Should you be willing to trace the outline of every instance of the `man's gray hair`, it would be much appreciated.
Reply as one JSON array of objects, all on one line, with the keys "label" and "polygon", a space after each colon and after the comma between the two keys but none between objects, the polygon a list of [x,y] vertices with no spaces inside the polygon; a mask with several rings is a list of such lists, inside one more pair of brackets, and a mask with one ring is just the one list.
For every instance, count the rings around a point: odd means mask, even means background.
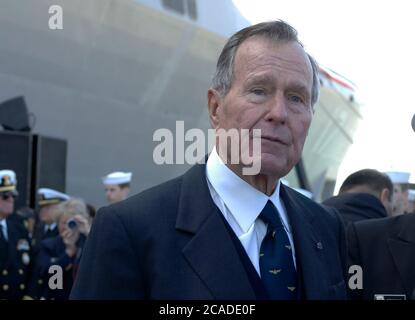
[{"label": "man's gray hair", "polygon": [[[237,49],[247,39],[254,36],[262,36],[278,43],[298,42],[303,48],[303,44],[298,39],[298,33],[292,26],[281,20],[276,21],[260,23],[243,29],[234,34],[226,43],[219,57],[216,68],[216,71],[212,80],[212,87],[217,90],[223,97],[229,92],[234,78],[234,61]],[[311,102],[312,106],[318,101],[320,87],[319,78],[319,68],[317,63],[312,56],[307,53],[307,55],[311,64],[313,73],[313,78]]]}]

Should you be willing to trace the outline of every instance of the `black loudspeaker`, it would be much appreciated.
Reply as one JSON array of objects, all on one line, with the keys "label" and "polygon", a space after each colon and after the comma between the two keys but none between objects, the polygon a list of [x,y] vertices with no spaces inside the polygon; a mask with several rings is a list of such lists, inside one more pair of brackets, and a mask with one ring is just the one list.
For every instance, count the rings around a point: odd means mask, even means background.
[{"label": "black loudspeaker", "polygon": [[17,97],[6,101],[0,104],[0,125],[2,125],[4,129],[14,131],[30,131],[29,118],[27,108],[25,101],[23,97]]},{"label": "black loudspeaker", "polygon": [[32,182],[31,180],[32,170],[32,154],[33,136],[30,134],[14,132],[0,132],[0,170],[7,169],[13,170],[16,174],[17,182],[17,189],[19,193],[19,196],[15,205],[15,209],[24,206],[29,206],[31,199],[30,191]]},{"label": "black loudspeaker", "polygon": [[14,209],[24,206],[35,208],[37,196],[36,195],[37,189],[41,187],[46,187],[65,192],[66,182],[66,168],[67,142],[64,140],[27,133],[4,131],[0,131],[0,169],[10,169],[16,172],[17,180],[17,188],[19,192],[19,196]]},{"label": "black loudspeaker", "polygon": [[[32,165],[33,170],[32,175],[33,186],[34,190],[41,188],[51,188],[61,192],[65,192],[66,184],[66,168],[67,146],[67,142],[64,140],[43,136],[35,135],[33,140],[34,148],[34,154]],[[36,202],[36,198],[32,198],[30,203],[34,204]],[[36,197],[36,193],[32,194]]]}]

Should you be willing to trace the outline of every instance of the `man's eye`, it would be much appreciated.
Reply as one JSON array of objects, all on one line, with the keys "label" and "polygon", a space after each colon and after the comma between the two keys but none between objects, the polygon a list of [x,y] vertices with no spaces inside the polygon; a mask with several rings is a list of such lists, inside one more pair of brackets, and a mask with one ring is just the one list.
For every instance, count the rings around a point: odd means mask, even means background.
[{"label": "man's eye", "polygon": [[260,88],[255,88],[250,91],[256,95],[265,95],[265,93],[266,93],[264,89]]},{"label": "man's eye", "polygon": [[297,103],[302,103],[303,101],[302,97],[301,97],[297,95],[290,95],[289,98],[290,101]]}]

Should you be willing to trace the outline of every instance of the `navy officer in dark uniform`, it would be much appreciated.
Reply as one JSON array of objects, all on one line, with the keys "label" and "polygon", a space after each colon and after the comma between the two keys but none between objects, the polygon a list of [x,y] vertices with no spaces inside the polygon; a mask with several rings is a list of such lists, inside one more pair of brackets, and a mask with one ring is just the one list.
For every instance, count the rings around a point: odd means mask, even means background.
[{"label": "navy officer in dark uniform", "polygon": [[64,193],[48,188],[39,188],[38,191],[38,205],[40,209],[37,223],[35,227],[32,242],[33,251],[35,256],[38,253],[40,244],[41,241],[48,238],[55,237],[59,234],[57,226],[56,215],[55,211],[58,205],[62,202],[70,199],[70,196]]},{"label": "navy officer in dark uniform", "polygon": [[25,295],[30,262],[30,245],[27,231],[22,224],[17,221],[8,219],[14,210],[14,205],[17,194],[16,186],[17,182],[15,172],[11,170],[0,170],[0,299],[22,299]]}]

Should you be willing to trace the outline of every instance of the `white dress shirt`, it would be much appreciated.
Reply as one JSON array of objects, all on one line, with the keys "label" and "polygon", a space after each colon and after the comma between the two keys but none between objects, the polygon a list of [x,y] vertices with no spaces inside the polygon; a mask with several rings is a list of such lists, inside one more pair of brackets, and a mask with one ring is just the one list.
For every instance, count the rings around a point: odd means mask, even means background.
[{"label": "white dress shirt", "polygon": [[258,274],[260,275],[259,260],[260,247],[267,231],[267,225],[258,217],[269,199],[278,210],[281,219],[288,236],[291,245],[294,264],[296,266],[295,255],[295,250],[291,230],[285,208],[279,196],[280,186],[280,181],[277,185],[273,194],[269,196],[261,192],[243,180],[227,167],[219,156],[215,147],[209,156],[206,167],[206,172],[209,189],[213,200],[237,236],[250,259]]},{"label": "white dress shirt", "polygon": [[8,229],[7,226],[6,219],[1,219],[0,221],[0,225],[2,225],[3,238],[7,241],[8,241],[8,231],[7,233]]},{"label": "white dress shirt", "polygon": [[46,232],[50,230],[51,231],[52,231],[57,227],[57,223],[53,223],[51,224],[45,224],[44,227],[44,233],[48,233]]}]

